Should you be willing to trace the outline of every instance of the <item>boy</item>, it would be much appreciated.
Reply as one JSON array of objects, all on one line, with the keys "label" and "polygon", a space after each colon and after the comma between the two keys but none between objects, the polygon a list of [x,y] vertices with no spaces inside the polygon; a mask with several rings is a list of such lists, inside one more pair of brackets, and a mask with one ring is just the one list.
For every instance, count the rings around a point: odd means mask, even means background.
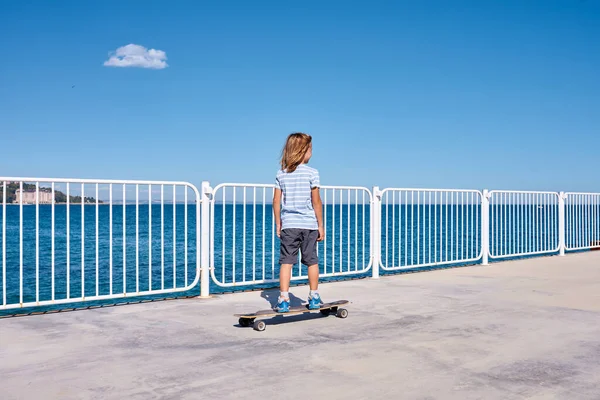
[{"label": "boy", "polygon": [[289,288],[292,267],[297,261],[299,248],[301,250],[302,264],[307,265],[310,291],[308,298],[308,309],[318,309],[322,302],[318,292],[319,269],[317,251],[317,242],[323,240],[324,234],[322,215],[322,204],[319,191],[320,184],[318,171],[306,165],[312,156],[312,139],[310,135],[303,133],[294,133],[289,135],[282,152],[281,169],[277,174],[273,202],[273,209],[277,233],[280,240],[280,293],[276,310],[280,312],[289,312]]}]

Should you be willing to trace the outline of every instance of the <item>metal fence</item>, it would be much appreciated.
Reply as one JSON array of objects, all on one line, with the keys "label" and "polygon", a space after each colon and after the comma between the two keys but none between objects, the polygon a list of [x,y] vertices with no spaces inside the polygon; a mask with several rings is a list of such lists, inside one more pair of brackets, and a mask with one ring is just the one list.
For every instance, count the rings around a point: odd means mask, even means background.
[{"label": "metal fence", "polygon": [[[272,204],[274,193],[274,185],[245,184],[222,184],[215,187],[212,194],[211,209],[212,213],[211,226],[211,274],[214,282],[221,287],[243,286],[277,282],[278,276],[279,239],[276,233]],[[371,268],[370,237],[370,204],[372,200],[371,192],[367,188],[356,187],[322,186],[321,191],[325,236],[323,241],[318,243],[317,249],[319,254],[320,277],[331,277],[365,273]],[[292,271],[292,280],[300,280],[307,279],[307,271],[301,264],[301,252],[299,252],[297,266]]]},{"label": "metal fence", "polygon": [[567,250],[579,250],[596,248],[600,248],[600,193],[565,193],[565,208],[566,229],[565,238],[566,242],[565,246]]},{"label": "metal fence", "polygon": [[409,189],[391,188],[381,191],[381,222],[379,226],[381,237],[380,265],[382,269],[389,271],[420,267],[472,262],[478,260],[482,255],[481,240],[481,192],[473,190]]},{"label": "metal fence", "polygon": [[489,220],[490,230],[489,253],[492,258],[504,258],[555,252],[559,251],[559,210],[560,194],[555,192],[498,191],[490,191],[489,204]]},{"label": "metal fence", "polygon": [[200,194],[194,186],[184,182],[54,179],[30,178],[0,178],[2,201],[2,309],[121,298],[139,296],[183,292],[194,288],[199,283],[200,247]]},{"label": "metal fence", "polygon": [[[0,310],[155,295],[179,294],[190,291],[204,297],[209,295],[210,287],[243,290],[261,285],[275,285],[279,277],[279,239],[276,234],[272,204],[274,185],[250,184],[221,184],[212,189],[207,181],[199,189],[186,182],[26,178],[0,178],[2,273]],[[391,188],[385,189],[348,186],[323,186],[321,190],[325,236],[318,244],[320,277],[334,279],[355,276],[379,276],[380,270],[390,272],[434,266],[481,263],[487,266],[489,258],[500,260],[512,257],[532,256],[600,248],[600,194],[519,191]],[[299,256],[292,272],[292,281],[307,280],[307,271]]]}]

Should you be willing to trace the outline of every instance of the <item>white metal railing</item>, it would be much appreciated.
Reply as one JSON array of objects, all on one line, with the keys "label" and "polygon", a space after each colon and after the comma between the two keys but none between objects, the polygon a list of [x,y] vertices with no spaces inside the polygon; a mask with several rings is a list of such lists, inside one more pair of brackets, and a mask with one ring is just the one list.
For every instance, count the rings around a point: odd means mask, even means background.
[{"label": "white metal railing", "polygon": [[565,243],[566,250],[579,250],[596,248],[600,248],[600,193],[578,193],[573,192],[564,194],[565,204],[565,218],[566,222]]},{"label": "white metal railing", "polygon": [[381,250],[378,255],[381,268],[389,271],[420,267],[471,262],[479,259],[482,253],[481,240],[481,192],[474,190],[460,190],[389,188],[380,192],[381,200],[380,222],[378,226],[381,233]]},{"label": "white metal railing", "polygon": [[[255,285],[276,283],[278,279],[279,239],[276,234],[272,206],[274,184],[220,184],[213,189],[204,181],[200,190],[188,182],[30,178],[0,177],[1,267],[1,310],[27,307],[184,292],[193,289],[200,283],[200,297],[208,297],[211,279],[216,286],[243,289]],[[553,192],[391,188],[382,190],[351,186],[323,186],[321,190],[325,237],[318,245],[320,276],[324,278],[368,274],[377,279],[380,269],[392,271],[433,266],[481,262],[485,266],[489,257],[496,259],[600,248],[600,193],[559,193]],[[295,281],[308,279],[300,254],[291,276]]]},{"label": "white metal railing", "polygon": [[[212,192],[211,213],[212,217],[211,230],[211,273],[215,284],[224,287],[242,286],[276,282],[278,277],[279,239],[276,234],[272,205],[274,185],[264,184],[240,184],[228,183],[216,186]],[[372,200],[371,192],[364,187],[322,186],[321,191],[325,236],[323,241],[318,244],[321,277],[340,276],[365,273],[371,268],[370,229],[370,204]],[[307,279],[306,268],[301,265],[299,253],[297,266],[292,270],[292,280]]]},{"label": "white metal railing", "polygon": [[558,192],[498,191],[490,191],[489,196],[489,224],[490,230],[489,253],[492,258],[501,258],[550,253],[559,251],[560,247],[559,229],[560,211],[560,197]]},{"label": "white metal railing", "polygon": [[197,189],[187,182],[0,177],[0,190],[2,194],[2,303],[0,309],[7,309],[179,292],[193,289],[200,280],[200,195]]}]

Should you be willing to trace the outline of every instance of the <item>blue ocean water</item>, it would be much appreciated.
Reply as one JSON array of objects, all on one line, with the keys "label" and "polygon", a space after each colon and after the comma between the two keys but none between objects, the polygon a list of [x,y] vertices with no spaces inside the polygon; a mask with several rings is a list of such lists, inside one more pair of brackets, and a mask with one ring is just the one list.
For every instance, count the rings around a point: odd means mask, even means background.
[{"label": "blue ocean water", "polygon": [[[175,221],[173,225],[173,206],[164,204],[164,209],[159,205],[141,205],[136,209],[136,205],[112,206],[112,225],[109,205],[85,205],[83,214],[80,205],[70,205],[69,210],[69,231],[67,237],[67,205],[54,206],[54,236],[52,234],[52,205],[39,205],[39,231],[36,227],[36,207],[31,205],[23,206],[22,230],[20,226],[20,206],[6,206],[6,294],[8,303],[20,302],[21,257],[22,257],[23,291],[23,302],[36,301],[36,276],[39,276],[39,301],[52,299],[52,278],[54,269],[54,299],[81,297],[83,287],[85,296],[104,295],[112,293],[134,293],[138,290],[185,287],[185,281],[192,282],[195,271],[196,243],[195,227],[196,209],[192,206],[187,206],[188,222],[188,231],[185,235],[184,205],[177,205]],[[23,252],[20,251],[20,237],[22,231]],[[161,210],[164,210],[164,219],[161,227]],[[187,253],[188,265],[186,274],[185,258]],[[37,238],[39,254],[36,250],[36,234]],[[54,237],[54,254],[52,250],[52,241]],[[187,236],[187,251],[184,243]]]},{"label": "blue ocean water", "polygon": [[[218,281],[227,284],[253,280],[278,279],[279,240],[275,231],[272,208],[270,204],[257,206],[229,205],[215,206],[214,257],[215,276]],[[325,240],[318,244],[321,274],[346,273],[359,272],[368,268],[370,259],[370,211],[368,205],[324,205],[324,216],[326,231]],[[297,265],[293,272],[294,276],[306,275],[306,266]]]},{"label": "blue ocean water", "polygon": [[[23,206],[22,230],[20,215],[21,207],[13,205],[6,206],[6,215],[0,214],[0,227],[6,218],[5,272],[0,293],[11,304],[21,302],[21,270],[22,274],[22,302],[41,300],[87,297],[101,295],[125,293],[133,297],[137,291],[182,288],[193,281],[196,273],[196,207],[192,205],[112,205],[104,205],[85,205],[83,215],[81,205],[71,205],[68,212],[70,221],[67,234],[67,205],[54,206],[54,235],[52,235],[52,205],[39,205],[39,218],[33,205]],[[420,265],[450,265],[476,262],[481,256],[481,209],[479,205],[395,205],[381,206],[381,260],[384,267],[405,269]],[[278,279],[279,240],[275,234],[271,204],[215,204],[214,209],[214,229],[212,237],[212,262],[215,280],[211,282],[211,292],[249,288],[244,284],[254,280]],[[369,204],[338,204],[325,206],[326,238],[319,246],[321,274],[347,273],[359,276],[370,264],[371,215]],[[490,247],[492,255],[515,254],[523,252],[552,252],[558,243],[558,210],[555,206],[541,211],[536,205],[507,206],[492,208],[490,216]],[[566,217],[568,230],[578,229],[577,220]],[[294,276],[306,275],[306,266],[294,266]],[[182,294],[199,294],[197,286]],[[225,284],[234,287],[220,287],[216,282]],[[22,233],[22,253],[19,240]],[[187,212],[187,232],[185,218]]]}]

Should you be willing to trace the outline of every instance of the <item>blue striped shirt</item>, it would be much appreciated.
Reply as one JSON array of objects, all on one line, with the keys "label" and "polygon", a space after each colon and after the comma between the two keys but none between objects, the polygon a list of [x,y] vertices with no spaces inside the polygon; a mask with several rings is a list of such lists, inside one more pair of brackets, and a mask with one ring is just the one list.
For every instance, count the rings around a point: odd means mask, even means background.
[{"label": "blue striped shirt", "polygon": [[311,193],[311,189],[320,186],[319,171],[304,164],[300,164],[294,172],[290,173],[280,170],[276,176],[276,188],[282,190],[281,224],[281,229],[295,228],[316,230],[318,227],[316,216],[312,204]]}]

